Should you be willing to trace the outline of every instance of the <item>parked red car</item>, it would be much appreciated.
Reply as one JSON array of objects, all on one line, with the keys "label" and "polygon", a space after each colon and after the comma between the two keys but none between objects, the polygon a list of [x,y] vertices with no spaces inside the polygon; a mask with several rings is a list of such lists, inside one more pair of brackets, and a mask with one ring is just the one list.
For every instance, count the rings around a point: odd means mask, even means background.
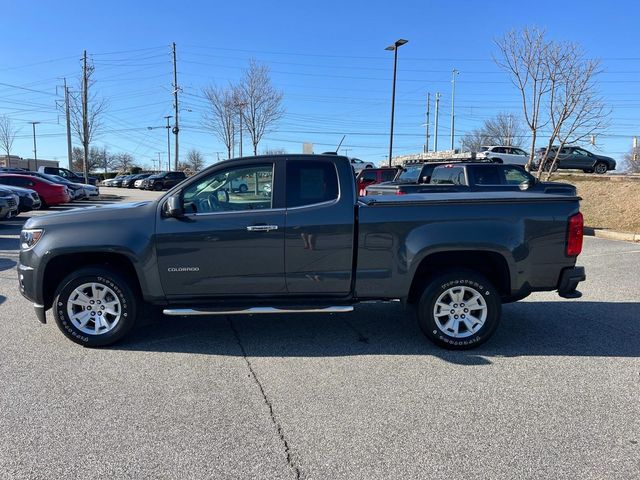
[{"label": "parked red car", "polygon": [[14,174],[8,174],[2,173],[0,176],[0,185],[9,185],[32,189],[37,192],[41,200],[41,208],[47,208],[51,206],[69,202],[70,200],[70,195],[66,186],[54,183],[42,178],[33,176]]},{"label": "parked red car", "polygon": [[356,182],[358,194],[361,196],[367,195],[365,189],[367,186],[380,183],[394,180],[395,176],[397,175],[398,169],[397,167],[384,167],[380,168],[370,168],[362,170],[356,177]]}]

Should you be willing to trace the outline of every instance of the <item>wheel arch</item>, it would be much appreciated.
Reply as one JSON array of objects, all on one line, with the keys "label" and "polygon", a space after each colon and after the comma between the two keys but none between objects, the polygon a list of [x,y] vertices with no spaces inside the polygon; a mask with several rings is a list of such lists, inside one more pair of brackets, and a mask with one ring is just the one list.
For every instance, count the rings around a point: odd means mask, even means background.
[{"label": "wheel arch", "polygon": [[493,251],[469,250],[457,250],[431,253],[421,260],[413,276],[406,303],[414,303],[419,300],[421,292],[432,278],[447,271],[458,270],[468,270],[476,272],[488,278],[498,291],[501,296],[506,297],[511,294],[511,275],[507,259],[500,253]]},{"label": "wheel arch", "polygon": [[52,305],[54,296],[59,283],[72,272],[81,268],[92,267],[105,267],[110,268],[124,277],[129,281],[134,293],[142,298],[142,288],[139,276],[132,260],[122,253],[110,252],[79,252],[75,253],[62,254],[52,258],[46,264],[42,280],[42,292],[45,309],[49,309]]}]

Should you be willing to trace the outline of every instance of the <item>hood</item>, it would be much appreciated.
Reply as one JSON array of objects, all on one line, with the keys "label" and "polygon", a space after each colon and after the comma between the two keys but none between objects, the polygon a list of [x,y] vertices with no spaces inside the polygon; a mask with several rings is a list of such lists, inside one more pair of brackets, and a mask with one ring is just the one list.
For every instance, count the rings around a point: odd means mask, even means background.
[{"label": "hood", "polygon": [[138,218],[143,218],[149,215],[150,211],[155,212],[155,206],[158,201],[143,201],[145,202],[119,203],[115,204],[76,208],[61,212],[51,213],[47,215],[32,217],[26,222],[24,228],[45,228],[56,225],[78,225],[78,228],[88,228],[90,224],[99,222],[103,227],[105,223],[113,222],[116,226],[120,222],[126,220],[134,220]]},{"label": "hood", "polygon": [[29,196],[34,193],[37,193],[32,189],[30,189],[16,186],[4,187],[3,185],[2,189],[4,190],[8,190],[22,196]]},{"label": "hood", "polygon": [[0,197],[9,197],[9,196],[13,197],[15,194],[12,190],[4,186],[3,186],[1,187],[0,188]]},{"label": "hood", "polygon": [[612,158],[607,156],[601,155],[593,155],[599,160],[603,160],[607,161],[612,162],[615,164],[615,160]]}]

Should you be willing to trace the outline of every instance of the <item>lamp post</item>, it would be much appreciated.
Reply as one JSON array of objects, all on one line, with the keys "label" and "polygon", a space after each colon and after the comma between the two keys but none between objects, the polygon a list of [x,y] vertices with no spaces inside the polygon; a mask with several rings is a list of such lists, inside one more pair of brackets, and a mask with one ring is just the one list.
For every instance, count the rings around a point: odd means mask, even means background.
[{"label": "lamp post", "polygon": [[40,123],[41,122],[36,121],[32,122],[28,122],[32,124],[33,132],[33,143],[34,149],[33,147],[34,157],[35,166],[35,170],[36,172],[38,168],[37,159],[37,154],[36,133],[36,125]]},{"label": "lamp post", "polygon": [[391,166],[392,162],[393,136],[394,122],[395,96],[396,84],[397,60],[397,52],[399,47],[409,42],[404,39],[399,39],[391,45],[385,48],[385,50],[394,51],[394,62],[393,81],[392,92],[391,115],[390,133],[389,152],[389,166]]}]

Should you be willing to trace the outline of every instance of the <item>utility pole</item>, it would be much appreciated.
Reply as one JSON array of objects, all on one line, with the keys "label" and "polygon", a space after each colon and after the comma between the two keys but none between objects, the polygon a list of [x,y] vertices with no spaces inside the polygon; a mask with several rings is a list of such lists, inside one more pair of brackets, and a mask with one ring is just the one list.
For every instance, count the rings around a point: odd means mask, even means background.
[{"label": "utility pole", "polygon": [[64,78],[65,109],[66,119],[67,146],[68,154],[68,166],[69,170],[73,170],[72,165],[72,146],[71,133],[70,110],[70,105],[69,90],[66,82],[66,78]]},{"label": "utility pole", "polygon": [[36,133],[36,124],[39,124],[40,122],[35,121],[33,122],[29,122],[32,124],[33,130],[33,149],[34,155],[35,169],[33,170],[38,171],[37,156]]},{"label": "utility pole", "polygon": [[175,125],[173,129],[173,133],[175,134],[175,149],[174,170],[177,171],[178,169],[179,155],[179,144],[178,140],[179,128],[179,118],[178,120],[179,112],[178,93],[179,89],[177,79],[176,45],[174,41],[172,45],[173,61],[173,69],[174,81],[173,85],[174,89]]},{"label": "utility pole", "polygon": [[[162,152],[157,152],[158,158],[158,171],[161,171],[161,156]],[[154,166],[155,168],[155,165]]]},{"label": "utility pole", "polygon": [[82,104],[83,140],[84,155],[83,170],[85,183],[88,183],[88,169],[89,147],[88,103],[88,82],[87,59],[87,53],[84,49],[83,61]]},{"label": "utility pole", "polygon": [[429,150],[429,133],[430,111],[430,93],[427,93],[426,114],[426,135],[425,142],[424,151],[426,154]]},{"label": "utility pole", "polygon": [[452,71],[452,88],[451,111],[451,150],[454,150],[455,132],[455,93],[456,77],[459,72],[455,68]]},{"label": "utility pole", "polygon": [[434,132],[435,130],[434,137],[434,151],[437,152],[438,150],[438,131],[439,109],[439,102],[441,94],[438,92],[436,93],[435,104],[435,119]]},{"label": "utility pole", "polygon": [[240,133],[239,137],[240,141],[239,146],[239,156],[242,157],[243,155],[243,111],[247,104],[246,102],[236,102],[235,104],[239,109],[239,125]]},{"label": "utility pole", "polygon": [[235,158],[235,130],[234,126],[235,124],[233,121],[231,124],[231,137],[232,141],[231,158]]},{"label": "utility pole", "polygon": [[[170,123],[170,119],[173,117],[170,115],[168,115],[164,117],[167,121],[166,130],[167,128],[167,159],[168,157],[167,171],[171,171],[171,157],[170,138],[171,128]],[[177,164],[176,166],[176,171],[177,169]],[[158,169],[162,170],[161,168]]]}]

